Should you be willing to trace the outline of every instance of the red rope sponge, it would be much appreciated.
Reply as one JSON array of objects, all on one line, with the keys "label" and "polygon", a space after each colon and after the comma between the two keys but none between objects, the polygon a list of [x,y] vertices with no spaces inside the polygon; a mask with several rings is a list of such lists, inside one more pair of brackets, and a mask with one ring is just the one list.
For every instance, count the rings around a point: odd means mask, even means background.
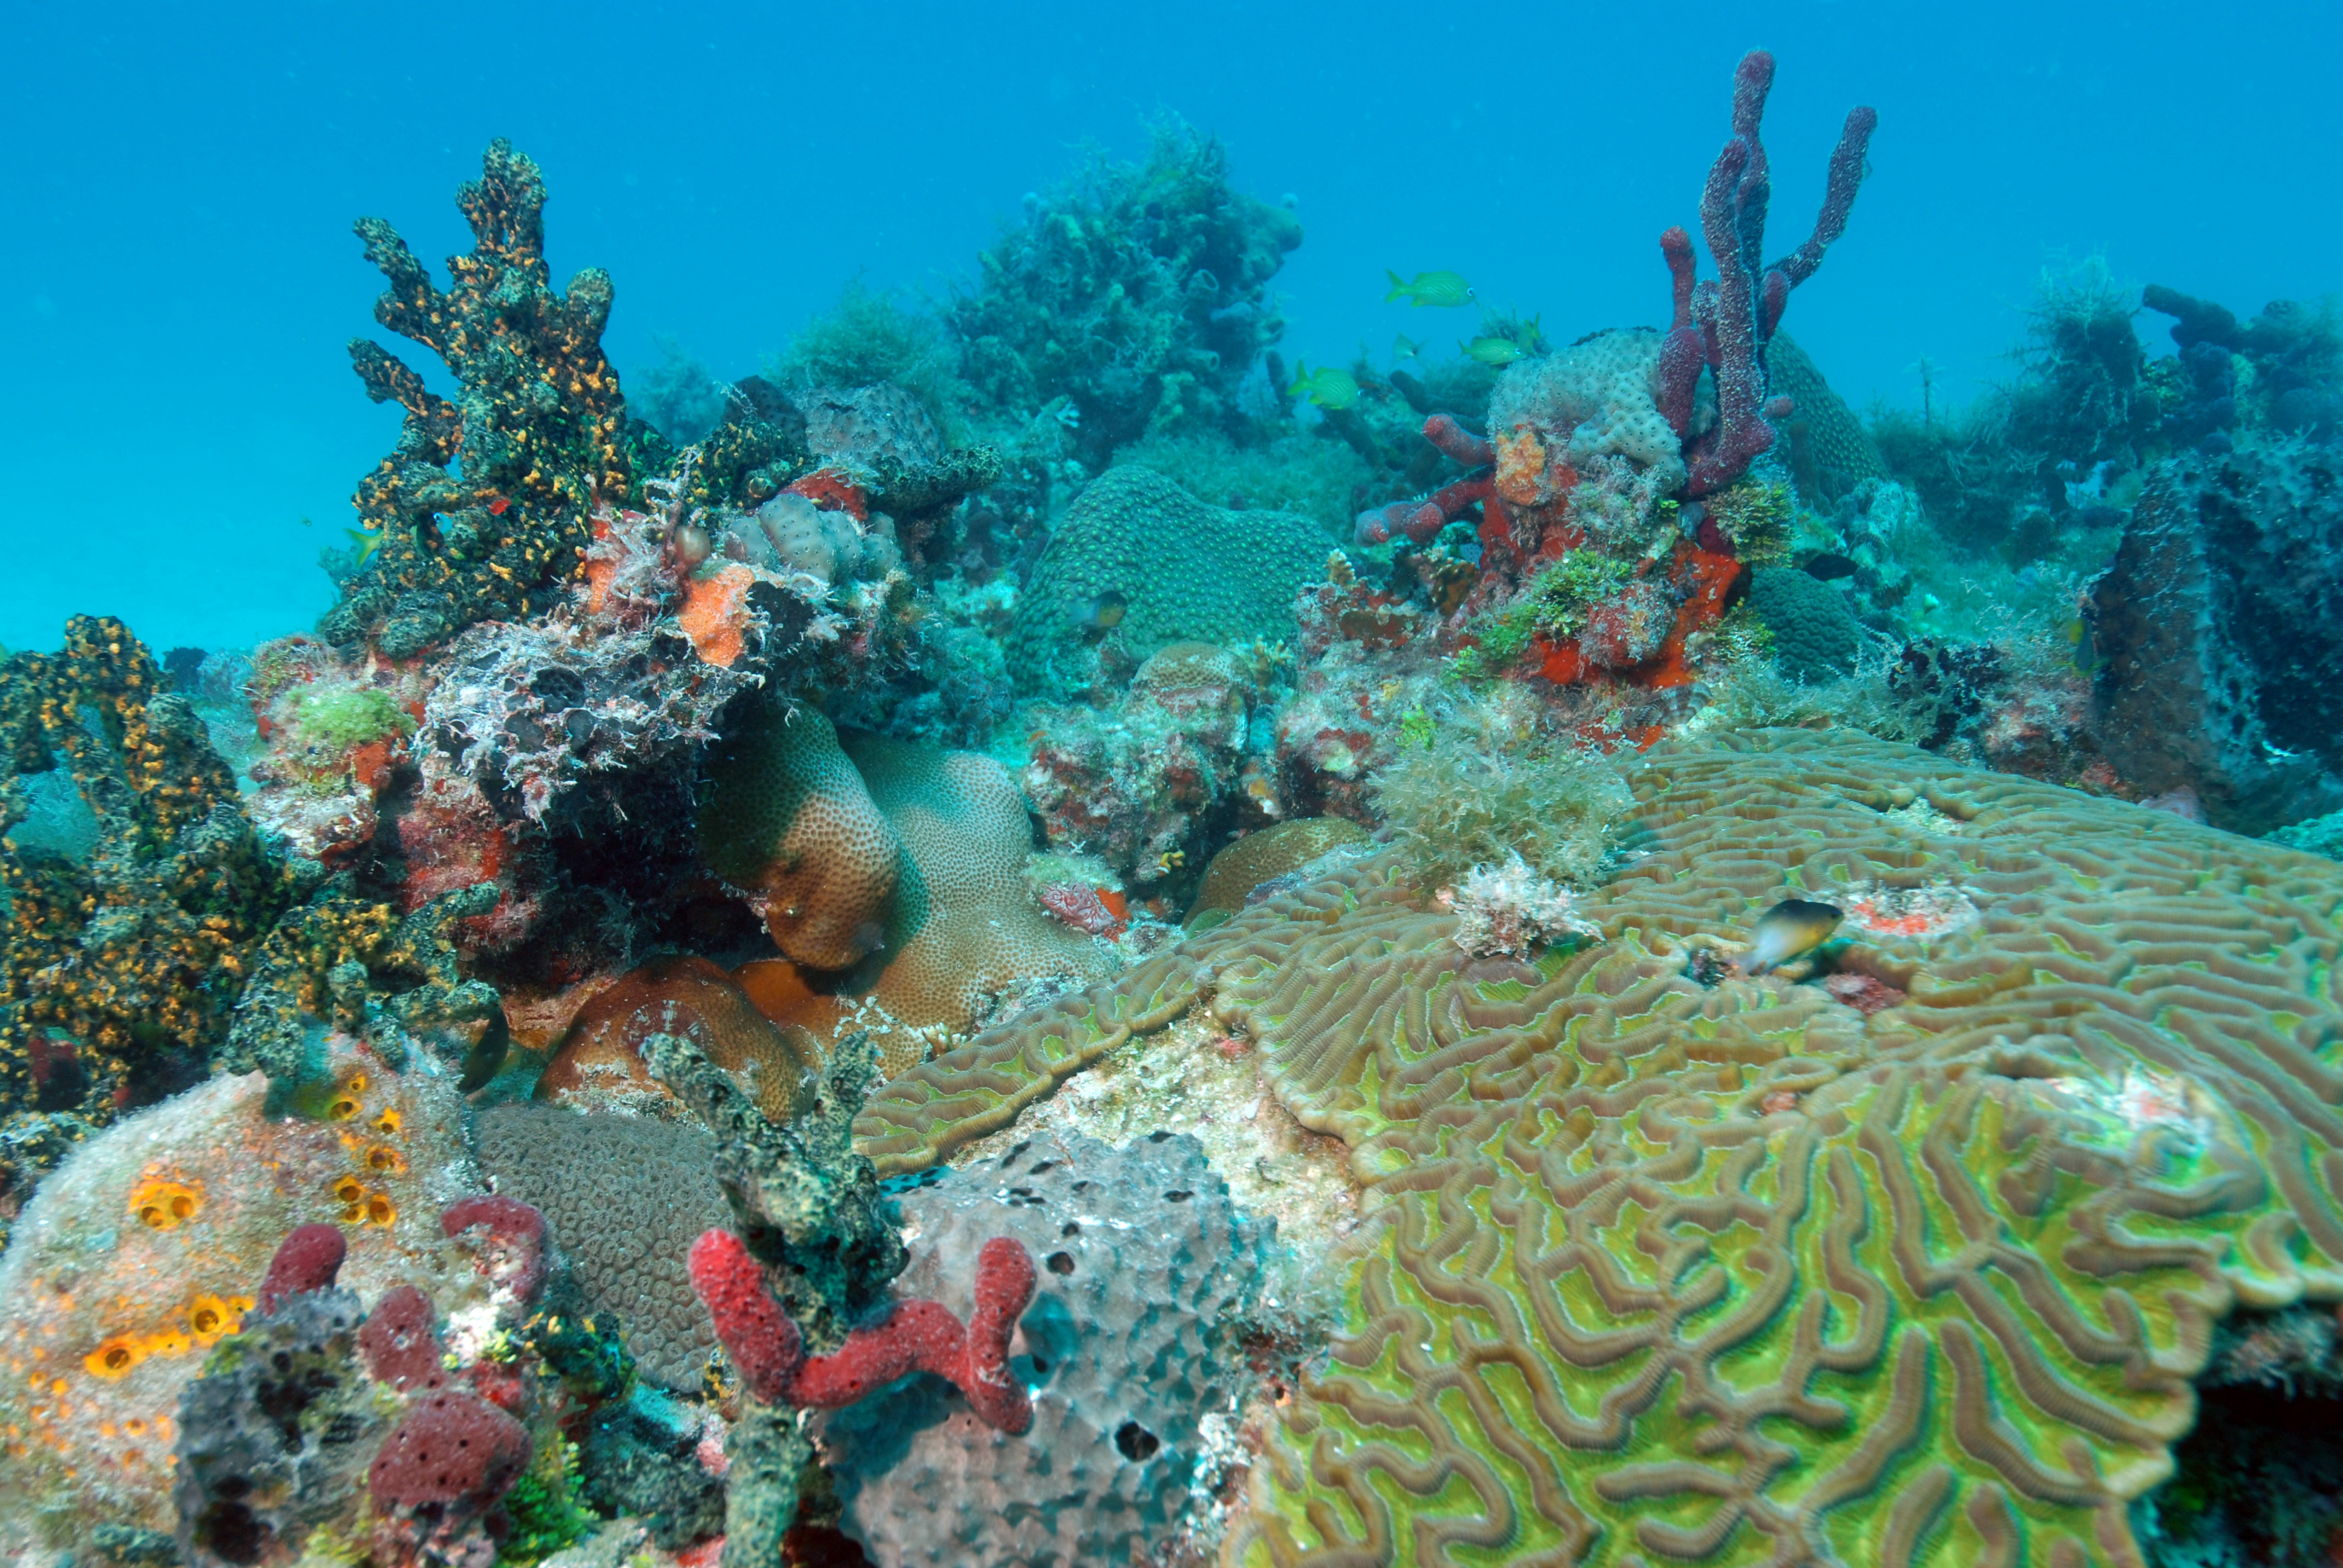
[{"label": "red rope sponge", "polygon": [[756,1397],[766,1403],[836,1408],[854,1403],[873,1390],[919,1370],[942,1375],[960,1389],[977,1415],[996,1429],[1014,1434],[1030,1427],[1032,1411],[1025,1390],[1008,1371],[1008,1349],[1016,1323],[1032,1299],[1038,1279],[1030,1252],[1014,1238],[992,1238],[980,1251],[974,1281],[975,1310],[966,1326],[938,1302],[921,1300],[900,1302],[877,1324],[855,1330],[834,1353],[806,1358],[799,1331],[765,1288],[761,1269],[737,1235],[711,1228],[694,1243],[689,1257],[689,1271],[725,1348]]}]

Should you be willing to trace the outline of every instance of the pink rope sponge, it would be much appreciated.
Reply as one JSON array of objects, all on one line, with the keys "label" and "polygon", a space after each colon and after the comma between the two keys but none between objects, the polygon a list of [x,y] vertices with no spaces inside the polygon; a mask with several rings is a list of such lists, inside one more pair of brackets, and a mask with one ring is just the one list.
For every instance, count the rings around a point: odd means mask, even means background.
[{"label": "pink rope sponge", "polygon": [[919,1370],[938,1373],[958,1385],[980,1420],[1006,1433],[1022,1433],[1031,1424],[1031,1408],[1025,1390],[1008,1372],[1008,1347],[1016,1324],[1033,1298],[1037,1278],[1031,1253],[1014,1238],[994,1237],[980,1248],[975,1271],[973,1312],[966,1326],[934,1301],[896,1302],[880,1322],[852,1331],[836,1352],[808,1358],[797,1327],[766,1289],[760,1266],[741,1241],[728,1230],[711,1229],[700,1236],[689,1252],[689,1271],[721,1342],[755,1397],[767,1404],[839,1408],[854,1403],[871,1391]]}]

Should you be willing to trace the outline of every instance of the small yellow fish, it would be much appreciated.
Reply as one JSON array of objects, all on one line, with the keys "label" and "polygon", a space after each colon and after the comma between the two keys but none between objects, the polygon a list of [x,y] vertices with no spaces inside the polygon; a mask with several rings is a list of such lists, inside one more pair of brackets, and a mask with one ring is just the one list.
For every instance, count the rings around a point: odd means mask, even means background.
[{"label": "small yellow fish", "polygon": [[2076,671],[2087,677],[2095,676],[2105,660],[2097,647],[2093,626],[2087,618],[2077,616],[2068,621],[2064,628],[2064,638],[2070,648],[2070,663]]},{"label": "small yellow fish", "polygon": [[1287,389],[1287,396],[1306,395],[1310,401],[1324,408],[1337,410],[1350,407],[1357,401],[1360,391],[1358,383],[1348,372],[1330,367],[1322,367],[1314,372],[1309,371],[1297,360],[1295,380]]},{"label": "small yellow fish", "polygon": [[1757,922],[1755,942],[1735,963],[1746,975],[1755,977],[1812,951],[1827,940],[1843,918],[1843,911],[1835,905],[1795,899],[1783,901],[1767,911]]},{"label": "small yellow fish", "polygon": [[1403,282],[1395,272],[1386,271],[1392,286],[1384,303],[1405,298],[1417,307],[1456,307],[1469,303],[1473,297],[1473,291],[1463,276],[1448,271],[1420,272],[1413,282]]},{"label": "small yellow fish", "polygon": [[346,533],[353,542],[356,552],[356,566],[363,568],[384,542],[387,531],[381,529],[368,531],[355,529],[345,529]]},{"label": "small yellow fish", "polygon": [[1496,337],[1478,337],[1463,347],[1464,353],[1475,360],[1495,368],[1502,368],[1527,357],[1528,351],[1512,339]]},{"label": "small yellow fish", "polygon": [[1102,632],[1112,628],[1126,617],[1128,605],[1125,596],[1114,590],[1108,590],[1076,602],[1074,608],[1074,620],[1085,630]]},{"label": "small yellow fish", "polygon": [[1403,335],[1396,335],[1393,354],[1395,360],[1416,357],[1423,345]]}]

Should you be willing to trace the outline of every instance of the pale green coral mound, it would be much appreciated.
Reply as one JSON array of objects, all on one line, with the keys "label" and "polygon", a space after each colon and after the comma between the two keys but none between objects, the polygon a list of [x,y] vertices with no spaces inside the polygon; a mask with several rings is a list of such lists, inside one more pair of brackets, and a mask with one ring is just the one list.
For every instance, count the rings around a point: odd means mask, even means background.
[{"label": "pale green coral mound", "polygon": [[1122,618],[1103,634],[1119,641],[1134,664],[1173,642],[1193,641],[1234,648],[1261,638],[1280,643],[1293,634],[1295,597],[1302,587],[1323,577],[1332,544],[1322,527],[1297,512],[1229,509],[1205,504],[1152,469],[1125,465],[1111,469],[1082,492],[1060,518],[1026,591],[1018,601],[1007,647],[1010,668],[1022,690],[1046,692],[1076,667],[1098,632],[1092,608],[1105,594],[1121,596]]},{"label": "pale green coral mound", "polygon": [[295,733],[294,744],[327,753],[343,752],[391,736],[413,734],[417,723],[388,693],[372,688],[344,688],[329,689],[303,688],[295,691],[287,702]]},{"label": "pale green coral mound", "polygon": [[1240,447],[1217,434],[1172,435],[1158,433],[1124,450],[1121,460],[1155,470],[1208,506],[1299,513],[1321,524],[1337,539],[1348,538],[1354,512],[1353,492],[1376,478],[1364,461],[1346,444],[1292,433],[1266,445]]},{"label": "pale green coral mound", "polygon": [[1453,884],[1477,866],[1498,866],[1517,854],[1534,871],[1556,881],[1582,886],[1598,879],[1634,805],[1627,787],[1607,758],[1571,737],[1544,731],[1534,706],[1507,689],[1487,699],[1460,695],[1429,714],[1430,734],[1417,728],[1371,784],[1372,799],[1427,885]]}]

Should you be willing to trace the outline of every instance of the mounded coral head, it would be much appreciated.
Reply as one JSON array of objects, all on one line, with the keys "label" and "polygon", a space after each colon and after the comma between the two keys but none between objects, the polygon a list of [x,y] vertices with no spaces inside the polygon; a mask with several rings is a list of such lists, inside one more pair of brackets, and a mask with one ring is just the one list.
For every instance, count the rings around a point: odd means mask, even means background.
[{"label": "mounded coral head", "polygon": [[1534,437],[1541,454],[1564,456],[1579,466],[1599,455],[1618,455],[1659,473],[1657,490],[1664,495],[1680,488],[1685,477],[1679,439],[1658,406],[1661,334],[1641,329],[1604,332],[1553,355],[1516,362],[1501,376],[1491,399],[1488,422],[1493,435],[1520,446],[1525,437]]},{"label": "mounded coral head", "polygon": [[796,961],[824,970],[847,969],[879,946],[900,872],[902,844],[841,749],[832,722],[817,709],[766,701],[753,708],[709,764],[709,797],[698,819],[703,856],[719,876],[748,892],[759,908],[775,944]]},{"label": "mounded coral head", "polygon": [[1175,642],[1200,642],[1228,648],[1291,636],[1294,596],[1324,572],[1331,540],[1320,526],[1297,513],[1230,510],[1202,503],[1163,477],[1143,467],[1123,465],[1095,479],[1059,518],[1026,591],[1020,597],[1008,639],[1009,666],[1022,689],[1037,693],[1080,681],[1091,640],[1091,608],[1103,595],[1121,595],[1125,613],[1107,636],[1140,660]]}]

